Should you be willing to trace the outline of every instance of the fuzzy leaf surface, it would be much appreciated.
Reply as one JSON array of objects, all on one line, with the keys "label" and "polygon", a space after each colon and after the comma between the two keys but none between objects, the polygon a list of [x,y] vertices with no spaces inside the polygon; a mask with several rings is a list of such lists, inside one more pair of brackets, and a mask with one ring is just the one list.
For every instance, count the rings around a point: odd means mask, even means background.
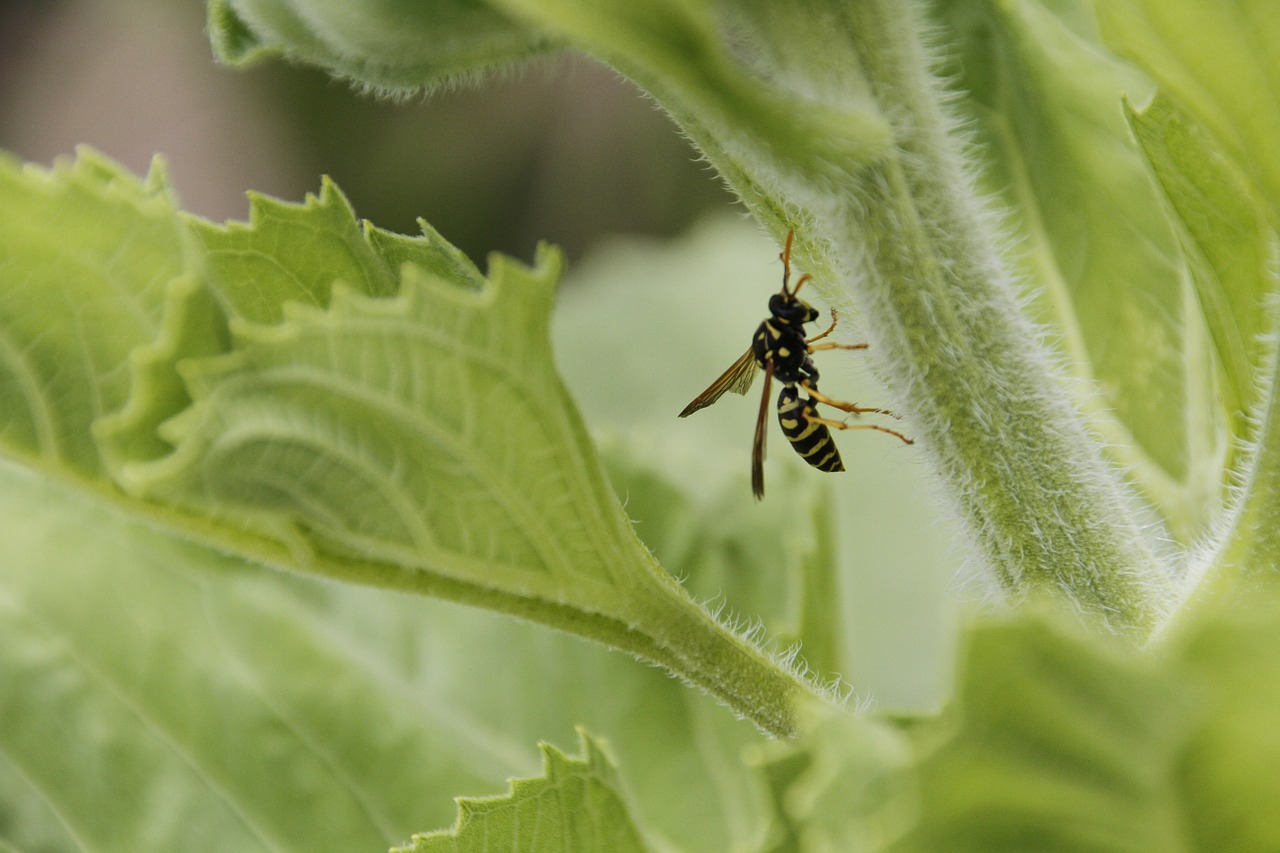
[{"label": "fuzzy leaf surface", "polygon": [[[104,462],[89,433],[99,418],[119,411],[131,394],[131,363],[137,348],[153,341],[161,330],[174,291],[191,291],[190,282],[182,278],[193,259],[190,241],[176,220],[176,210],[160,164],[156,164],[147,178],[140,180],[86,149],[75,160],[59,162],[52,170],[23,166],[7,158],[0,159],[0,395],[0,446],[8,453],[86,478],[102,478]],[[160,453],[153,435],[150,446],[137,447],[138,453]]]}]

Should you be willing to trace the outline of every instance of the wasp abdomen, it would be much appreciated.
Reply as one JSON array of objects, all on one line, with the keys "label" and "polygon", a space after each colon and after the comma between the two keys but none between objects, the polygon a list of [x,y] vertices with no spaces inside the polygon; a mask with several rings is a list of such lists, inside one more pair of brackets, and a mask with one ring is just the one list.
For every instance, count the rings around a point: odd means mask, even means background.
[{"label": "wasp abdomen", "polygon": [[825,472],[839,472],[845,470],[837,448],[828,426],[815,420],[819,415],[815,402],[811,399],[802,401],[795,386],[784,386],[779,394],[777,402],[778,417],[781,429],[795,451],[812,466]]}]

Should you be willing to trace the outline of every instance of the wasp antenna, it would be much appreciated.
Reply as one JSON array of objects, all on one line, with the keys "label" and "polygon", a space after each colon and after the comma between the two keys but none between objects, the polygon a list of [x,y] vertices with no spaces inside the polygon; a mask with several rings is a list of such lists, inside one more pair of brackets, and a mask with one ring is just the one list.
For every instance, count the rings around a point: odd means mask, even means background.
[{"label": "wasp antenna", "polygon": [[790,292],[792,296],[795,296],[803,285],[807,282],[811,280],[811,276],[805,273],[797,282]]},{"label": "wasp antenna", "polygon": [[794,229],[789,229],[787,236],[783,253],[780,256],[784,269],[782,288],[784,293],[790,292],[794,294],[794,291],[789,291],[788,287],[790,276],[790,257],[794,233]]}]

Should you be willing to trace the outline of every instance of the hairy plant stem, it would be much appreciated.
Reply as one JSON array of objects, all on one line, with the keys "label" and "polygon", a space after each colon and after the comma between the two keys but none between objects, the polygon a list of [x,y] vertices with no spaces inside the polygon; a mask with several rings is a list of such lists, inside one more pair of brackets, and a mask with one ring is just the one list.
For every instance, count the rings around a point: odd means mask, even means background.
[{"label": "hairy plant stem", "polygon": [[[899,408],[917,435],[984,567],[1012,599],[1057,595],[1122,632],[1145,636],[1160,620],[1172,582],[1134,517],[1132,498],[1086,428],[1065,382],[1020,306],[1016,290],[1000,252],[1002,236],[972,190],[956,126],[944,107],[945,92],[933,76],[920,14],[905,0],[798,0],[785,6],[756,2],[744,15],[753,23],[774,82],[829,102],[841,88],[861,110],[869,97],[892,130],[890,152],[865,164],[847,163],[848,183],[815,180],[784,162],[760,163],[739,155],[723,171],[745,201],[780,236],[798,225],[797,258],[837,303],[850,297],[866,311],[877,369],[900,398]],[[695,123],[687,129],[712,160],[735,147],[716,137],[719,129]]]},{"label": "hairy plant stem", "polygon": [[887,374],[950,492],[954,507],[1001,587],[1016,597],[1056,592],[1117,628],[1145,634],[1158,622],[1169,579],[1133,517],[1130,500],[1118,476],[1106,465],[1029,321],[1020,310],[1008,270],[999,255],[1000,235],[973,196],[953,126],[942,107],[942,89],[928,74],[929,61],[920,36],[920,20],[899,0],[861,0],[845,3],[848,36],[875,97],[896,130],[895,155],[873,166],[859,183],[856,204],[842,204],[849,233],[832,235],[850,247],[856,270],[849,283],[874,318]]}]

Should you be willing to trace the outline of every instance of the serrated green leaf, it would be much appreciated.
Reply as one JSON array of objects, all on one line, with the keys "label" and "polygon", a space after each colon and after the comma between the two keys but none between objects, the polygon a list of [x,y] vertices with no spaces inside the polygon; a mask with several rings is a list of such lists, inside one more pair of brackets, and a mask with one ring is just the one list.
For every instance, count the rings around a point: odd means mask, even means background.
[{"label": "serrated green leaf", "polygon": [[[232,553],[288,568],[446,597],[518,615],[623,648],[701,685],[776,734],[790,731],[790,695],[808,689],[787,663],[780,665],[694,603],[637,539],[603,476],[592,445],[552,362],[547,329],[560,260],[544,247],[535,270],[495,256],[488,280],[431,229],[419,241],[360,225],[333,184],[300,206],[256,197],[251,224],[218,227],[186,219],[199,240],[193,241],[162,189],[124,182],[116,168],[88,157],[81,178],[48,180],[57,188],[124,184],[131,194],[115,192],[134,208],[115,217],[102,243],[122,239],[124,247],[14,241],[7,284],[15,295],[39,279],[43,290],[5,315],[20,349],[49,354],[44,372],[27,378],[34,412],[51,400],[72,410],[51,441],[81,442],[125,492],[101,476],[90,487],[132,512]],[[103,301],[101,282],[62,287],[62,266],[75,261],[122,278],[112,306],[81,341],[74,323],[47,315],[60,300]],[[108,260],[175,256],[208,273],[208,284],[179,268],[163,278],[144,265],[116,270]],[[77,216],[115,213],[110,193],[67,202]],[[54,449],[27,446],[13,450],[54,470],[65,464]],[[150,317],[122,296],[131,285],[148,287]],[[26,410],[6,411],[21,438]],[[130,225],[130,214],[153,226],[154,233]],[[20,379],[27,364],[15,358],[9,369]],[[96,386],[101,374],[110,378],[109,395]]]},{"label": "serrated green leaf", "polygon": [[415,836],[410,846],[393,848],[393,853],[495,853],[512,850],[545,853],[620,853],[649,850],[633,825],[612,764],[602,751],[601,744],[580,730],[581,758],[571,758],[549,744],[542,744],[543,772],[541,777],[513,780],[508,795],[483,799],[458,799],[458,819],[454,829]]},{"label": "serrated green leaf", "polygon": [[191,402],[186,386],[175,365],[184,359],[207,357],[225,352],[230,343],[225,318],[202,280],[192,274],[173,279],[168,290],[161,325],[154,343],[138,345],[129,357],[130,381],[129,396],[120,410],[102,416],[93,425],[93,435],[104,463],[114,480],[123,479],[126,466],[141,460],[153,460],[173,453],[173,445],[161,438],[159,430],[161,424],[187,408]]},{"label": "serrated green leaf", "polygon": [[1185,229],[1200,308],[1213,341],[1223,374],[1222,386],[1227,410],[1232,413],[1235,439],[1242,440],[1248,435],[1247,416],[1255,410],[1260,386],[1258,380],[1265,353],[1266,314],[1261,308],[1275,283],[1271,268],[1271,232],[1263,212],[1251,198],[1245,179],[1199,127],[1163,93],[1140,111],[1126,104],[1130,124],[1170,204]]},{"label": "serrated green leaf", "polygon": [[[131,361],[137,348],[148,345],[160,334],[166,312],[174,309],[193,282],[182,277],[193,269],[196,256],[184,231],[175,220],[175,208],[162,167],[157,162],[146,179],[139,180],[90,150],[82,149],[74,161],[61,161],[50,172],[0,159],[0,364],[0,447],[44,467],[97,478],[104,462],[89,433],[96,420],[119,413],[132,391]],[[153,442],[143,442],[148,453],[160,452]]]},{"label": "serrated green leaf", "polygon": [[250,222],[218,226],[191,216],[189,223],[203,245],[208,280],[231,316],[257,323],[279,323],[287,303],[328,306],[335,283],[366,296],[391,296],[399,289],[399,268],[375,249],[345,198],[332,182],[325,178],[319,196],[309,195],[303,204],[297,205],[250,193]]},{"label": "serrated green leaf", "polygon": [[280,326],[240,326],[233,355],[186,368],[197,406],[167,431],[180,448],[174,459],[132,469],[133,486],[146,492],[188,494],[213,509],[224,504],[291,517],[330,544],[318,547],[376,562],[457,566],[454,575],[514,590],[610,582],[609,524],[590,491],[589,449],[578,428],[555,405],[563,396],[550,362],[544,331],[559,260],[546,251],[536,272],[500,263],[486,293],[476,294],[410,267],[396,299],[369,299],[341,288],[327,312],[289,302]]},{"label": "serrated green leaf", "polygon": [[490,4],[460,0],[424,4],[402,0],[384,0],[374,6],[331,0],[210,0],[209,29],[215,50],[224,62],[243,65],[275,54],[317,65],[335,75],[382,92],[405,93],[474,76],[495,65],[526,59],[555,48],[548,38],[515,23]]},{"label": "serrated green leaf", "polygon": [[1274,155],[1276,140],[1280,138],[1280,100],[1274,95],[1280,88],[1280,8],[1270,0],[1241,0],[1229,3],[1207,0],[1167,3],[1156,0],[1108,0],[1096,4],[1106,41],[1115,51],[1135,61],[1159,83],[1164,92],[1212,136],[1216,146],[1228,156],[1269,207],[1272,224],[1280,223],[1280,165]]}]

